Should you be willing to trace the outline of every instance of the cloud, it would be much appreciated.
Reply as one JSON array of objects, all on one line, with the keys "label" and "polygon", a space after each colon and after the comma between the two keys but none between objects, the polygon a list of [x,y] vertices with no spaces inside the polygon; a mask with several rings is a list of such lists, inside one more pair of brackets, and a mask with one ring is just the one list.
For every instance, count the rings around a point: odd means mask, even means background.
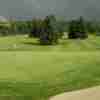
[{"label": "cloud", "polygon": [[45,16],[49,14],[55,14],[59,16],[66,16],[68,18],[77,17],[81,15],[85,16],[86,17],[97,18],[100,17],[100,12],[99,14],[100,8],[100,0],[0,0],[0,15],[3,16]]},{"label": "cloud", "polygon": [[32,6],[38,9],[40,9],[40,7],[41,7],[39,2],[37,1],[39,0],[32,0]]}]

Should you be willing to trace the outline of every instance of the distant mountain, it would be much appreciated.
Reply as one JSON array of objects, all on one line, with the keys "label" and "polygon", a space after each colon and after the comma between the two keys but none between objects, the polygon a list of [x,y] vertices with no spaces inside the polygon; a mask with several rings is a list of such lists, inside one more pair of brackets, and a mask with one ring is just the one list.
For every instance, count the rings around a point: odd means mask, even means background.
[{"label": "distant mountain", "polygon": [[28,20],[32,20],[34,18],[31,16],[10,16],[6,18],[10,20],[11,20],[24,21]]}]

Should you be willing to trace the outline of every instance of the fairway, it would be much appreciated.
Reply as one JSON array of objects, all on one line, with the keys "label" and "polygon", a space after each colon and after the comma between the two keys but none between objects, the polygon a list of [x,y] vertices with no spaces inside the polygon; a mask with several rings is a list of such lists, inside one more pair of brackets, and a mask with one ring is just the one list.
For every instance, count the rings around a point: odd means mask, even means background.
[{"label": "fairway", "polygon": [[[1,37],[0,40],[2,45],[0,45],[0,96],[9,96],[15,100],[48,100],[48,98],[57,94],[61,93],[89,87],[93,86],[100,85],[100,59],[99,44],[100,38],[97,38],[91,37],[87,40],[76,40],[78,41],[70,40],[66,40],[60,41],[60,44],[55,46],[40,46],[37,41],[36,39],[32,39],[25,37],[19,36],[15,37],[11,36],[12,37]],[[13,47],[14,43],[17,46]],[[4,99],[2,98],[2,100],[6,100]]]},{"label": "fairway", "polygon": [[[68,0],[1,0],[0,19],[0,100],[49,100],[51,98],[64,93],[67,93],[81,90],[100,86],[100,6],[99,8],[100,0],[97,4],[96,0],[82,0],[84,1],[78,0],[74,1]],[[99,99],[99,97],[96,98]]]},{"label": "fairway", "polygon": [[[100,84],[100,63],[99,61],[100,57],[100,53],[98,52],[63,52],[41,52],[23,51],[25,52],[19,51],[15,51],[17,52],[0,52],[0,95],[7,95],[14,96],[15,100],[19,100],[19,98],[15,97],[15,96],[28,96],[34,100],[45,100],[50,96],[66,91],[70,91],[74,90],[88,87],[93,86]],[[21,100],[26,100],[24,99],[26,98],[22,97]]]},{"label": "fairway", "polygon": [[26,35],[16,35],[16,36],[0,37],[0,51],[29,51],[38,52],[36,51],[40,52],[44,51],[45,52],[52,51],[52,52],[56,51],[54,52],[60,51],[60,52],[75,51],[73,52],[77,51],[75,52],[80,51],[93,51],[100,50],[100,42],[99,44],[100,39],[99,37],[91,36],[89,36],[89,38],[85,40],[79,40],[81,39],[75,40],[71,40],[67,39],[59,40],[59,44],[58,45],[48,46],[43,46],[39,44],[39,39],[33,38],[28,38],[28,36]]}]

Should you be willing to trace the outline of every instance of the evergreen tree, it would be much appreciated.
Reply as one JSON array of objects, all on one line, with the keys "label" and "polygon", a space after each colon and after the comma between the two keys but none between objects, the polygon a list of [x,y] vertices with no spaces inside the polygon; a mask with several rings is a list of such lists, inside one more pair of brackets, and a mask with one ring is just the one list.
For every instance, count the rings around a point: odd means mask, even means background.
[{"label": "evergreen tree", "polygon": [[58,34],[56,26],[56,20],[55,16],[51,15],[52,16],[47,16],[44,20],[42,27],[43,25],[43,27],[40,38],[40,43],[43,44],[48,44],[49,45],[58,43]]},{"label": "evergreen tree", "polygon": [[72,20],[70,23],[69,28],[69,32],[68,37],[72,39],[74,39],[78,38],[83,39],[88,37],[86,30],[85,23],[83,17],[82,18],[81,16],[79,20]]}]

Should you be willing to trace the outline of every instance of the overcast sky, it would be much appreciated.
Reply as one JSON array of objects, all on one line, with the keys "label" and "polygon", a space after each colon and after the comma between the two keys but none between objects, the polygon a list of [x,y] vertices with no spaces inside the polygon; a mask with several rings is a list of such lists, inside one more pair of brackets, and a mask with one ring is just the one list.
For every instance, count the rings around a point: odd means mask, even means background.
[{"label": "overcast sky", "polygon": [[60,16],[67,16],[68,18],[82,16],[82,15],[86,17],[97,18],[99,18],[100,16],[100,0],[0,0],[0,16],[45,16],[49,14],[54,14]]}]

